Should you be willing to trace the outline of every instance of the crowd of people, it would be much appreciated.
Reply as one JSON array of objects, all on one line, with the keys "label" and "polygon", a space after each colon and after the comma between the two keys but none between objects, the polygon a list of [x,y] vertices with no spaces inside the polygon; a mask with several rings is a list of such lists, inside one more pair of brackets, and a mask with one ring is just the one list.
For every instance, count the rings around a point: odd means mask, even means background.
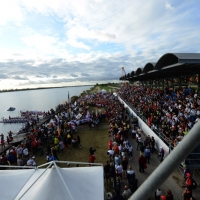
[{"label": "crowd of people", "polygon": [[171,88],[160,89],[158,88],[153,89],[148,86],[137,86],[126,83],[119,91],[119,95],[128,102],[139,112],[147,119],[148,126],[153,129],[157,129],[161,131],[164,135],[166,140],[176,147],[193,126],[200,118],[200,97],[195,90],[191,87],[179,87],[175,89]]},{"label": "crowd of people", "polygon": [[[3,153],[1,160],[2,165],[8,164],[22,166],[37,166],[34,155],[39,152],[40,156],[46,154],[46,158],[47,162],[55,160],[59,160],[58,156],[58,152],[62,153],[65,147],[70,147],[77,146],[81,148],[81,141],[77,131],[78,127],[84,124],[97,126],[100,120],[107,118],[109,122],[109,128],[108,132],[109,136],[107,156],[109,157],[104,166],[104,178],[107,185],[111,184],[114,191],[113,200],[118,199],[126,200],[137,190],[138,180],[136,174],[132,167],[131,162],[133,155],[133,147],[129,141],[136,138],[137,144],[137,149],[140,153],[138,159],[138,168],[140,173],[144,173],[147,164],[150,164],[150,157],[155,151],[155,142],[154,137],[146,136],[143,142],[142,131],[138,126],[136,117],[132,118],[126,111],[124,105],[119,102],[116,96],[110,93],[102,94],[98,94],[86,95],[81,97],[73,104],[58,105],[59,113],[53,117],[48,125],[42,125],[38,127],[32,126],[32,132],[16,147],[12,147],[8,150],[7,154]],[[148,124],[151,128],[153,126],[162,131],[169,140],[173,139],[175,147],[181,140],[198,120],[200,116],[200,99],[196,94],[193,89],[189,88],[184,89],[178,88],[176,91],[167,89],[163,90],[157,89],[152,89],[148,87],[136,86],[125,83],[118,93],[121,97],[129,102],[148,119]],[[163,195],[156,190],[155,197],[162,199],[173,200],[173,193],[169,190],[166,195]],[[89,148],[89,156],[88,160],[91,164],[95,162],[95,147]],[[89,112],[88,108],[88,104],[97,105],[101,105],[103,111],[99,112],[95,111]],[[187,191],[183,192],[183,196],[186,200],[190,195],[192,198],[192,191],[191,187],[187,187]],[[162,146],[160,149],[160,163],[164,158]]]},{"label": "crowd of people", "polygon": [[[59,160],[58,153],[63,153],[64,148],[68,148],[72,149],[74,147],[82,148],[81,143],[81,139],[77,132],[78,126],[85,125],[89,126],[89,128],[94,128],[98,126],[100,121],[106,118],[105,113],[101,112],[89,111],[87,103],[83,104],[82,97],[74,103],[67,103],[58,105],[55,111],[51,109],[51,118],[48,124],[44,124],[38,125],[39,120],[29,121],[24,131],[28,132],[26,136],[21,143],[17,146],[11,146],[6,152],[1,154],[0,161],[1,165],[7,165],[30,166],[36,166],[36,162],[30,162],[36,154],[41,156],[46,155],[46,161]],[[6,142],[2,133],[1,135],[1,143],[2,149],[4,149]],[[10,139],[13,133],[9,132],[7,142],[10,146],[12,141]],[[89,161],[94,162],[94,154],[90,154],[93,156],[89,156]],[[97,96],[101,96],[97,95],[93,97],[98,100]],[[30,112],[24,113],[30,115]],[[89,96],[87,99],[91,99]]]}]

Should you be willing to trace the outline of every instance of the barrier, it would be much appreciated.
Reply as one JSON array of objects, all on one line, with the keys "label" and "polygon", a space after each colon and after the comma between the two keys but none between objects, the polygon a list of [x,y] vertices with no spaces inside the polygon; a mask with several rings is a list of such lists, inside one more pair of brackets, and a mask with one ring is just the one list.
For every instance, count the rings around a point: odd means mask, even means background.
[{"label": "barrier", "polygon": [[[154,138],[156,142],[155,144],[157,145],[155,147],[158,151],[160,147],[164,147],[163,148],[165,152],[165,157],[169,154],[170,150],[170,148],[166,145],[164,141],[162,141],[158,135],[146,124],[148,122],[147,121],[145,118],[145,121],[144,120],[140,118],[140,117],[137,113],[137,111],[134,111],[133,108],[132,108],[123,100],[118,96],[118,100],[123,104],[124,104],[124,107],[127,108],[132,116],[136,116],[138,119],[138,124],[140,128],[144,133],[147,137],[149,135],[154,137]],[[145,124],[145,122],[146,121],[146,123]]]}]

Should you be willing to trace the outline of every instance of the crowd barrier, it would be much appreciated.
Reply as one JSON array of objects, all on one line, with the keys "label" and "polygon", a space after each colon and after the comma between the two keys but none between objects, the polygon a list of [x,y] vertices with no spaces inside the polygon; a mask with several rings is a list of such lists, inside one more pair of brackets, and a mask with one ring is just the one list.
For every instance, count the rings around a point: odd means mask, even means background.
[{"label": "crowd barrier", "polygon": [[140,117],[137,113],[137,111],[134,111],[133,108],[130,107],[127,102],[126,102],[118,96],[118,100],[123,104],[124,104],[124,107],[129,110],[130,115],[132,116],[136,116],[138,120],[138,124],[140,128],[144,133],[147,137],[149,135],[154,137],[155,141],[156,141],[156,145],[155,147],[159,152],[159,148],[162,147],[164,149],[165,153],[165,157],[170,153],[170,149],[168,145],[149,127],[146,123],[147,123],[147,120],[144,118],[143,120],[141,115]]}]

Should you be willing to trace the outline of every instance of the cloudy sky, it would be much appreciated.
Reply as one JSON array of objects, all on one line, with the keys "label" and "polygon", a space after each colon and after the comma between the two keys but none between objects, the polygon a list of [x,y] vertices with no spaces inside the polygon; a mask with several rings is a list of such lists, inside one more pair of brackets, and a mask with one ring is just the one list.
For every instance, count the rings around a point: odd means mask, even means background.
[{"label": "cloudy sky", "polygon": [[139,67],[143,67],[148,62],[157,62],[160,57],[166,53],[179,53],[183,52],[194,53],[200,53],[200,4],[199,0],[149,0],[57,0],[8,0],[1,2],[0,10],[0,89],[33,88],[37,87],[60,86],[64,86],[101,83],[106,82],[117,82],[122,75],[122,68],[123,66],[127,74],[135,70]]}]

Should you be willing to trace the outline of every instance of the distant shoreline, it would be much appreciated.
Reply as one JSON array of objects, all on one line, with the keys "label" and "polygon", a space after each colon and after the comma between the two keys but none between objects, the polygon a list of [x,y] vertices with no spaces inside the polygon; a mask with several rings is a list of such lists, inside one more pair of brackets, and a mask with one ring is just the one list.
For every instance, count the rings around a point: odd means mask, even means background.
[{"label": "distant shoreline", "polygon": [[91,87],[95,85],[77,85],[75,86],[66,86],[52,87],[45,87],[35,88],[31,88],[17,89],[2,90],[0,90],[0,93],[11,92],[25,91],[30,90],[34,90],[49,89],[59,88],[74,87],[78,87],[91,86]]}]

